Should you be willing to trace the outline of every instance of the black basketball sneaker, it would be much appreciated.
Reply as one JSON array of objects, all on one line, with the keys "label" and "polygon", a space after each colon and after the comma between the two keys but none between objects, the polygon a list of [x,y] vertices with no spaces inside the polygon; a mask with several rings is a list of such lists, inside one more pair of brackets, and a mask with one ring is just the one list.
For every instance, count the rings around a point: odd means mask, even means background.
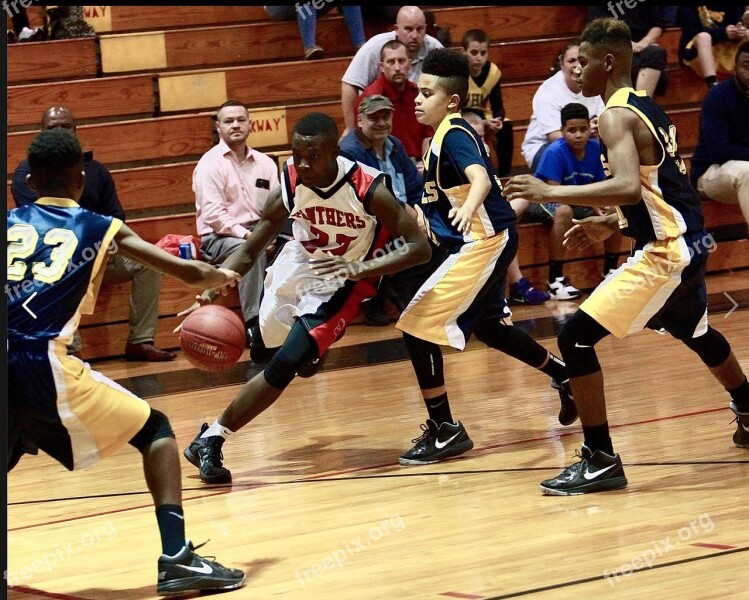
[{"label": "black basketball sneaker", "polygon": [[158,561],[158,573],[157,592],[161,595],[179,594],[192,591],[226,591],[236,589],[243,585],[245,578],[244,571],[225,567],[215,561],[215,557],[202,557],[193,552],[204,544],[194,547],[191,541],[187,540],[186,544],[178,554],[174,556],[162,555]]},{"label": "black basketball sneaker", "polygon": [[735,402],[731,401],[730,404],[730,408],[736,415],[737,430],[734,434],[733,439],[734,444],[738,447],[745,448],[749,448],[749,412],[740,412]]},{"label": "black basketball sneaker", "polygon": [[183,454],[188,461],[200,470],[201,482],[213,484],[226,483],[230,483],[232,479],[230,471],[224,467],[222,463],[223,455],[221,449],[224,442],[224,438],[220,436],[212,436],[205,438],[200,437],[208,427],[208,423],[203,423],[201,430],[189,447],[184,450]]},{"label": "black basketball sneaker", "polygon": [[422,435],[411,442],[415,443],[412,449],[402,455],[399,459],[401,465],[420,465],[436,463],[451,457],[457,456],[473,448],[473,443],[468,436],[466,430],[460,422],[450,423],[442,423],[439,427],[433,420],[429,419],[421,425]]},{"label": "black basketball sneaker", "polygon": [[628,484],[621,460],[618,454],[611,456],[600,450],[593,452],[583,444],[581,451],[576,451],[576,454],[581,460],[567,468],[555,478],[544,481],[539,485],[543,493],[549,495],[577,495],[625,488]]}]

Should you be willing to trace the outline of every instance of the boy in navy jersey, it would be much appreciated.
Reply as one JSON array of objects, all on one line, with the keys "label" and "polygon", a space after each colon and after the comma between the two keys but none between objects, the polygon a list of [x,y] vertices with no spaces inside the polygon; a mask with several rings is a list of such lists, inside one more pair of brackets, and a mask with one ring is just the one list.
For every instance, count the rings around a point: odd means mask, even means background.
[{"label": "boy in navy jersey", "polygon": [[64,129],[43,130],[30,144],[28,155],[30,170],[28,184],[38,196],[37,201],[7,212],[7,248],[9,439],[8,472],[13,468],[29,446],[41,449],[68,469],[75,470],[89,466],[129,444],[141,452],[146,480],[155,504],[163,554],[158,561],[158,594],[208,590],[229,590],[243,586],[244,573],[195,554],[193,544],[185,538],[185,526],[181,500],[181,482],[178,451],[167,416],[66,352],[82,313],[92,313],[111,245],[122,255],[162,273],[169,274],[194,287],[220,287],[238,281],[236,273],[220,270],[199,261],[181,260],[142,240],[118,218],[98,214],[77,205],[84,188],[83,156],[79,142],[72,133]]},{"label": "boy in navy jersey", "polygon": [[562,495],[582,494],[626,487],[627,481],[619,455],[614,453],[608,427],[602,373],[593,346],[610,334],[620,338],[646,328],[665,330],[695,352],[731,396],[730,408],[737,414],[738,427],[733,439],[737,446],[749,447],[749,384],[725,337],[708,325],[705,271],[710,237],[704,229],[700,198],[687,179],[685,166],[677,150],[676,129],[665,114],[644,91],[634,91],[631,80],[632,43],[627,24],[615,19],[599,19],[590,23],[583,33],[577,70],[585,97],[601,95],[607,103],[598,123],[608,180],[583,186],[550,186],[529,175],[515,177],[507,187],[508,198],[521,197],[534,202],[559,201],[577,205],[616,206],[616,214],[582,220],[566,233],[568,247],[583,249],[610,236],[618,228],[635,240],[635,254],[594,291],[566,324],[559,337],[559,346],[569,369],[574,396],[583,427],[585,441],[578,462],[564,470],[558,477],[542,482],[541,489],[545,494]]},{"label": "boy in navy jersey", "polygon": [[418,291],[395,326],[402,331],[429,415],[421,436],[414,440],[415,446],[400,457],[400,463],[406,465],[429,464],[462,454],[474,446],[461,422],[452,419],[444,378],[441,344],[463,350],[472,332],[488,346],[502,351],[547,374],[558,383],[562,400],[561,423],[569,424],[578,418],[567,392],[567,374],[563,363],[525,333],[508,323],[504,293],[507,269],[517,251],[518,237],[514,227],[515,213],[504,197],[483,143],[474,130],[459,114],[468,90],[469,64],[466,56],[447,49],[432,50],[424,60],[416,104],[417,119],[436,130],[425,159],[425,185],[420,207],[426,229],[435,243],[445,250],[445,258]]}]

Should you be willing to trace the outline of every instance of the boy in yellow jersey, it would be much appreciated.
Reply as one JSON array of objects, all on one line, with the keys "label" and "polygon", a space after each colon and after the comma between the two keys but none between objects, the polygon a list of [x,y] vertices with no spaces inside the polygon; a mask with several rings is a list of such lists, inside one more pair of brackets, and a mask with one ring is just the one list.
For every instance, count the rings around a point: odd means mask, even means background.
[{"label": "boy in yellow jersey", "polygon": [[563,328],[558,342],[570,374],[573,393],[583,427],[585,441],[578,462],[564,470],[558,477],[540,483],[543,493],[555,495],[583,494],[626,487],[627,481],[619,455],[614,453],[608,427],[602,373],[593,347],[610,333],[619,338],[646,328],[665,330],[696,353],[731,396],[730,408],[737,414],[738,428],[733,438],[736,446],[749,447],[749,384],[725,337],[708,325],[705,277],[706,259],[715,242],[704,228],[700,199],[686,178],[686,169],[677,149],[676,129],[662,110],[642,91],[634,91],[631,80],[632,43],[627,25],[615,19],[599,19],[590,23],[583,33],[576,73],[586,97],[601,95],[607,104],[598,121],[607,180],[583,186],[550,186],[529,175],[515,177],[507,187],[508,198],[522,197],[533,202],[557,201],[577,205],[600,206],[616,205],[616,214],[581,220],[565,234],[568,247],[582,249],[611,235],[618,227],[635,241],[635,254],[593,292]]},{"label": "boy in yellow jersey", "polygon": [[429,415],[421,436],[414,440],[414,447],[400,457],[400,463],[406,465],[430,464],[462,454],[474,446],[462,424],[452,418],[444,378],[441,344],[463,350],[472,333],[481,341],[545,373],[558,383],[562,405],[559,421],[570,425],[577,417],[567,389],[567,374],[563,363],[525,333],[509,323],[504,292],[507,269],[517,250],[518,237],[514,227],[515,213],[505,199],[481,139],[459,113],[468,89],[469,67],[466,56],[447,49],[432,50],[424,60],[416,104],[416,116],[419,121],[436,129],[425,159],[425,185],[420,207],[426,229],[445,254],[443,260],[418,290],[396,325],[402,332]]},{"label": "boy in yellow jersey", "polygon": [[497,174],[501,177],[509,175],[512,166],[513,140],[512,122],[506,118],[501,89],[501,71],[497,65],[488,60],[489,48],[489,36],[482,29],[470,29],[464,35],[462,41],[463,51],[469,59],[470,72],[469,87],[464,107],[482,111],[485,116],[485,129],[487,134],[496,140],[496,147],[498,166]]}]

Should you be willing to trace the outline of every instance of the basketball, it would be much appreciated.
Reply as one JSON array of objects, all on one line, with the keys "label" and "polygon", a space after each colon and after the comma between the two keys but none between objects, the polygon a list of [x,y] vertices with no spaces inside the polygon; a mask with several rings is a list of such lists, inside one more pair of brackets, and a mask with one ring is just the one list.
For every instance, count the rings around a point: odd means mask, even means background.
[{"label": "basketball", "polygon": [[182,349],[191,364],[199,369],[207,371],[222,371],[231,368],[239,359],[245,350],[246,338],[246,333],[243,320],[231,310],[223,306],[210,304],[200,307],[188,315],[183,322],[179,337]]}]

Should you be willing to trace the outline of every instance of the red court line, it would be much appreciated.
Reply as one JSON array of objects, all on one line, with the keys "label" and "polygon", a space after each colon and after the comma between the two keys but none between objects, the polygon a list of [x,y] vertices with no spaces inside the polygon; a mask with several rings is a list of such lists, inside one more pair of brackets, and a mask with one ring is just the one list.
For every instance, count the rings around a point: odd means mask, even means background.
[{"label": "red court line", "polygon": [[736,548],[735,546],[707,543],[702,542],[700,543],[694,543],[690,545],[701,547],[712,549],[727,550]]},{"label": "red court line", "polygon": [[25,586],[8,586],[8,591],[18,592],[24,594],[40,596],[53,599],[62,600],[85,600],[82,597],[49,592]]},{"label": "red court line", "polygon": [[466,594],[455,592],[446,592],[438,595],[468,600],[480,600],[486,596],[482,596],[470,594]]},{"label": "red court line", "polygon": [[[350,474],[386,468],[402,468],[396,463],[384,463],[382,464],[364,466],[321,473],[293,481],[299,483]],[[46,522],[27,525],[15,528],[8,528],[8,532],[34,528],[48,525],[74,521],[95,516],[100,516],[151,507],[152,503],[133,507],[128,507],[79,516],[75,516]],[[541,437],[516,440],[509,442],[494,444],[473,449],[474,452],[483,452],[495,449],[568,436],[578,434],[578,430],[560,432],[556,431],[549,435]],[[610,426],[610,430],[668,420],[702,415],[726,410],[724,407],[704,410],[656,418]],[[208,492],[189,498],[184,499],[183,503],[189,500],[196,500],[224,494],[235,491],[267,487],[275,484],[271,482],[258,482],[245,484],[233,484],[231,488],[215,492]],[[470,457],[460,457],[449,462],[453,463]]]},{"label": "red court line", "polygon": [[[81,516],[68,517],[42,523],[31,524],[13,528],[7,528],[8,532],[16,531],[49,525],[79,520],[81,519],[101,516],[114,514],[147,508],[154,508],[153,502],[149,504],[127,507],[94,513]],[[183,499],[183,502],[190,500],[201,499],[228,493],[232,489],[218,491],[213,493],[207,493],[194,497]]]}]

